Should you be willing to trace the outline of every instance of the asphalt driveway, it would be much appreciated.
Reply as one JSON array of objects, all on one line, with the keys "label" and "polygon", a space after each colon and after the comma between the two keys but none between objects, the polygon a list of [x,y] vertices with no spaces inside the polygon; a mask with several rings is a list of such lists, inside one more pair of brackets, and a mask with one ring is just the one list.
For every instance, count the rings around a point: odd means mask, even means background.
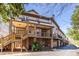
[{"label": "asphalt driveway", "polygon": [[78,47],[74,46],[76,45],[70,44],[68,45],[57,48],[60,49],[78,49]]}]

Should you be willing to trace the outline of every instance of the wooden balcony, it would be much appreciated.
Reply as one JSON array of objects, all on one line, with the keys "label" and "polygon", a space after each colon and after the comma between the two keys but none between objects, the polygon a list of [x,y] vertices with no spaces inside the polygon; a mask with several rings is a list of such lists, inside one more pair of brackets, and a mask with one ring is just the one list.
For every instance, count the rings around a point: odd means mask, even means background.
[{"label": "wooden balcony", "polygon": [[61,36],[57,34],[53,34],[53,39],[57,39],[62,40],[62,36]]},{"label": "wooden balcony", "polygon": [[36,36],[36,38],[42,38],[51,39],[53,37],[47,36]]},{"label": "wooden balcony", "polygon": [[[50,38],[51,36],[50,35],[52,32],[51,28],[53,27],[47,25],[41,24],[43,25],[39,24],[29,23],[30,22],[26,23],[28,22],[16,21],[12,21],[12,23],[14,27],[15,28],[11,31],[13,31],[17,34],[16,37],[17,39],[21,39],[21,34],[22,36],[23,34],[25,38],[27,35],[27,37],[31,37],[44,38]],[[41,35],[37,35],[36,31],[37,29],[41,29],[40,34]],[[42,35],[43,32],[47,32],[45,34],[47,35]],[[23,33],[27,33],[27,34],[24,35],[25,34]]]},{"label": "wooden balcony", "polygon": [[39,35],[36,33],[30,34],[32,33],[26,35],[29,37],[33,37],[40,38],[52,38],[52,36],[48,35]]}]

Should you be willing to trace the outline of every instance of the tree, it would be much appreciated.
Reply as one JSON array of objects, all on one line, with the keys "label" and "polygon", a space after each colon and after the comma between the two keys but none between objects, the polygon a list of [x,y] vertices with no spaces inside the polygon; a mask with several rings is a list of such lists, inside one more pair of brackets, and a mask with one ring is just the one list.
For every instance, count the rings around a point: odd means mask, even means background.
[{"label": "tree", "polygon": [[68,34],[70,37],[76,40],[79,40],[79,6],[76,6],[75,10],[72,16],[72,20],[71,18],[72,22],[72,27],[73,28],[69,29]]},{"label": "tree", "polygon": [[4,22],[7,22],[10,17],[15,17],[21,15],[24,11],[24,4],[18,3],[10,3],[6,4],[0,4],[0,14],[2,17]]}]

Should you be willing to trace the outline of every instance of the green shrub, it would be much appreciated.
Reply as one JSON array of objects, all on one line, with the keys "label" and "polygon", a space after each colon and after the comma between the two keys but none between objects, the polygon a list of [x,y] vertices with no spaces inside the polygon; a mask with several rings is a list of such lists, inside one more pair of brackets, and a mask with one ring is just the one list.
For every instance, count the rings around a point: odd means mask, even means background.
[{"label": "green shrub", "polygon": [[37,43],[38,42],[33,42],[32,47],[32,51],[40,51],[41,49],[41,44]]}]

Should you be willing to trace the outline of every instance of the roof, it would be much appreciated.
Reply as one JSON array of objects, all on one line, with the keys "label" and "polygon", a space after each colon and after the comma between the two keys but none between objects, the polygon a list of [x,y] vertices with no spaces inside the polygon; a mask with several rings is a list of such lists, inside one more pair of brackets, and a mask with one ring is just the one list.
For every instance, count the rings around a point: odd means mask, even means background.
[{"label": "roof", "polygon": [[[39,13],[34,10],[30,10],[21,14],[24,15],[34,17],[38,18],[43,19],[49,20],[51,18],[49,17],[44,16],[40,15],[39,14]],[[35,12],[33,13],[32,13],[30,12]],[[33,14],[35,13],[36,13],[37,14]]]},{"label": "roof", "polygon": [[58,28],[59,30],[59,26],[55,20],[54,17],[51,17],[51,19],[55,24]]},{"label": "roof", "polygon": [[60,28],[56,21],[55,22],[54,17],[51,17],[52,20],[58,28],[62,34],[66,37],[66,36]]},{"label": "roof", "polygon": [[33,9],[26,12],[33,12],[37,14],[40,14]]}]

